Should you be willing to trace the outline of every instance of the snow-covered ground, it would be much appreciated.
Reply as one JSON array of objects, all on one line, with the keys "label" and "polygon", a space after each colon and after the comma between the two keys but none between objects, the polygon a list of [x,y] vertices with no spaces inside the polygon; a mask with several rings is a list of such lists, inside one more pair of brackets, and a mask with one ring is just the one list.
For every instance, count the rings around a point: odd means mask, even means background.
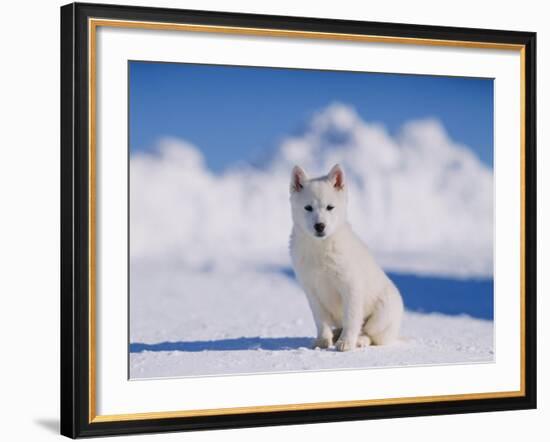
[{"label": "snow-covered ground", "polygon": [[136,264],[131,280],[130,329],[130,378],[142,378],[277,372],[311,370],[397,366],[423,364],[444,364],[489,362],[493,360],[493,322],[469,317],[407,312],[404,319],[401,342],[391,346],[366,348],[347,353],[340,353],[333,350],[310,350],[315,329],[305,297],[293,279],[281,272],[271,270],[235,272],[206,269],[202,272],[187,272],[172,268],[152,268],[148,265],[141,268]]}]

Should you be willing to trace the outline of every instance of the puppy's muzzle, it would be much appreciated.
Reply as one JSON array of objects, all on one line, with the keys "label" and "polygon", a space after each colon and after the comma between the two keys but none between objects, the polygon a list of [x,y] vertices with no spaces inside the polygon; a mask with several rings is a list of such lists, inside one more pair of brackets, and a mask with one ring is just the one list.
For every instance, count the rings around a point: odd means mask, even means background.
[{"label": "puppy's muzzle", "polygon": [[326,227],[324,223],[317,223],[313,225],[316,232],[318,235],[322,235],[324,233],[325,227]]}]

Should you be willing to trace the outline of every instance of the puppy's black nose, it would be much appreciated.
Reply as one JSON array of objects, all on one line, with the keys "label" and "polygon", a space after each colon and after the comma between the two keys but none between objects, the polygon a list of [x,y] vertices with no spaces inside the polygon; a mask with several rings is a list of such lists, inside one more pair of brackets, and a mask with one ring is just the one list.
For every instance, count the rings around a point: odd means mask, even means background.
[{"label": "puppy's black nose", "polygon": [[323,232],[325,228],[325,224],[323,223],[316,223],[315,225],[314,223],[314,228],[317,233],[323,233]]}]

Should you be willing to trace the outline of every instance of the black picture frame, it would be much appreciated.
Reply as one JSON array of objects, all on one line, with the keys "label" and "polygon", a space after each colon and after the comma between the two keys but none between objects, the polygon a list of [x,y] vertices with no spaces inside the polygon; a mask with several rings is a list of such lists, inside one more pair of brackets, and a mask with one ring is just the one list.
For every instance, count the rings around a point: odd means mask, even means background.
[{"label": "black picture frame", "polygon": [[[61,434],[72,438],[124,434],[245,427],[433,415],[536,408],[536,70],[536,33],[523,32],[324,19],[142,7],[74,3],[61,7],[61,294]],[[524,53],[524,251],[524,344],[524,394],[519,396],[345,407],[228,414],[211,416],[151,418],[102,422],[91,420],[89,332],[90,328],[90,244],[88,235],[90,224],[89,201],[90,197],[88,140],[89,136],[89,31],[88,18],[97,18],[168,23],[179,23],[234,27],[364,35],[436,40],[522,45]]]}]

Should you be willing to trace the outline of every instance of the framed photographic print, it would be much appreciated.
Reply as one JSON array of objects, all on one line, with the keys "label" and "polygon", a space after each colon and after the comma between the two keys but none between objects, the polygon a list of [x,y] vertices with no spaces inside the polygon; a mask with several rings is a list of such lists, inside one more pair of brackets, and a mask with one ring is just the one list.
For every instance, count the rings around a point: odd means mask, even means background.
[{"label": "framed photographic print", "polygon": [[73,437],[321,422],[534,408],[536,404],[535,33],[106,5],[72,4],[61,7],[61,433]]}]

